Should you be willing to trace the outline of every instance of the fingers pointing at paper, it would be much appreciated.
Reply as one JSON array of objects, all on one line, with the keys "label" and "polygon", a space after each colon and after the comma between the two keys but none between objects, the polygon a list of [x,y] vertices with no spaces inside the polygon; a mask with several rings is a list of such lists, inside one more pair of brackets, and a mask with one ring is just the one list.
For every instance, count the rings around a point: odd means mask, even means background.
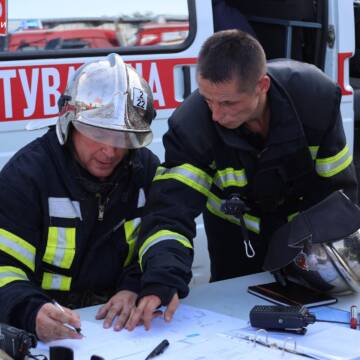
[{"label": "fingers pointing at paper", "polygon": [[[149,295],[142,298],[139,302],[136,308],[132,310],[130,317],[126,324],[125,328],[131,332],[137,325],[143,324],[146,330],[149,330],[151,326],[151,322],[154,318],[162,315],[162,312],[157,308],[161,305],[161,301],[159,297],[155,295]],[[174,314],[176,310],[179,305],[179,298],[176,292],[166,308],[164,314],[164,318],[167,322],[171,321]]]},{"label": "fingers pointing at paper", "polygon": [[122,290],[117,293],[104,305],[100,308],[96,315],[96,319],[105,319],[103,324],[104,328],[110,328],[114,322],[114,330],[118,331],[122,329],[126,323],[131,313],[132,308],[134,308],[137,297],[137,294],[131,291],[126,290]]}]

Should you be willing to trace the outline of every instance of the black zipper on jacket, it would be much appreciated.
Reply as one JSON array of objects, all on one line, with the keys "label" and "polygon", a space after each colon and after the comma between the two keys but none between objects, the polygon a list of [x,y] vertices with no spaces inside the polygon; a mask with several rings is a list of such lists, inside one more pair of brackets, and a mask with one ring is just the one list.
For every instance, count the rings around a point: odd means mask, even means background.
[{"label": "black zipper on jacket", "polygon": [[98,199],[98,221],[103,221],[104,218],[105,206],[108,200],[108,197],[103,203],[102,201],[102,197],[100,193],[96,193],[96,195],[95,195]]},{"label": "black zipper on jacket", "polygon": [[106,195],[106,197],[104,201],[102,201],[103,195],[99,192],[98,191],[95,195],[98,200],[98,221],[103,221],[104,218],[105,208],[109,201],[111,196],[115,191],[118,186],[118,183],[115,183],[113,187],[110,192]]}]

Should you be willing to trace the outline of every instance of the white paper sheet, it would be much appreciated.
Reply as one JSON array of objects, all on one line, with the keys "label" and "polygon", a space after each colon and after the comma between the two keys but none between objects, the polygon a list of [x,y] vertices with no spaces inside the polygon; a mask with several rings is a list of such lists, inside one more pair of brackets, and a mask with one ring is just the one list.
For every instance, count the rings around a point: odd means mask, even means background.
[{"label": "white paper sheet", "polygon": [[[209,339],[213,337],[214,334],[228,330],[242,328],[247,325],[247,322],[240,319],[185,305],[180,305],[171,323],[167,323],[161,318],[154,319],[151,330],[146,332],[143,327],[136,328],[132,333],[125,330],[116,332],[111,329],[104,329],[101,321],[90,322],[86,321],[82,322],[82,332],[85,337],[81,340],[63,340],[55,341],[45,344],[40,342],[36,350],[41,353],[48,352],[49,346],[65,346],[74,349],[75,360],[89,360],[91,356],[95,354],[103,357],[107,360],[117,360],[121,359],[132,360],[144,360],[154,347],[160,343],[165,338],[169,340],[170,345],[163,355],[156,357],[160,360],[166,353],[166,358],[172,356],[178,356],[182,350],[195,345],[209,343]],[[200,345],[199,352],[203,351],[206,356],[206,345],[202,351]]]},{"label": "white paper sheet", "polygon": [[[181,305],[175,315],[171,323],[167,323],[161,318],[154,319],[151,330],[146,332],[143,327],[138,327],[132,332],[125,331],[116,332],[111,329],[104,329],[101,321],[82,321],[82,331],[85,337],[81,340],[67,340],[55,341],[45,344],[40,342],[36,350],[40,353],[48,353],[49,346],[65,346],[73,349],[76,360],[89,360],[92,355],[98,355],[107,360],[144,360],[149,353],[164,339],[168,339],[170,345],[162,355],[157,356],[156,360],[166,359],[171,360],[181,359],[192,360],[216,360],[220,359],[233,360],[266,360],[279,359],[294,360],[303,359],[303,357],[276,349],[254,344],[243,339],[244,335],[253,335],[256,330],[250,327],[247,321],[189,306]],[[296,349],[320,359],[360,359],[360,331],[324,323],[308,325],[308,331],[306,335],[298,335],[272,332],[268,334],[268,341],[272,343],[276,342],[280,348],[284,346],[284,342],[290,337],[292,338],[285,347],[290,350],[296,341],[297,345]]]},{"label": "white paper sheet", "polygon": [[[286,338],[290,337],[297,343],[297,350],[301,351],[318,359],[331,360],[360,360],[360,331],[328,323],[317,323],[307,326],[307,333],[304,335],[300,335],[281,332],[268,332],[267,337],[268,341],[277,343],[281,347]],[[256,329],[249,327],[243,329],[226,331],[229,336],[237,337],[241,338],[245,334],[255,335]],[[263,334],[258,334],[263,338],[266,336]]]}]

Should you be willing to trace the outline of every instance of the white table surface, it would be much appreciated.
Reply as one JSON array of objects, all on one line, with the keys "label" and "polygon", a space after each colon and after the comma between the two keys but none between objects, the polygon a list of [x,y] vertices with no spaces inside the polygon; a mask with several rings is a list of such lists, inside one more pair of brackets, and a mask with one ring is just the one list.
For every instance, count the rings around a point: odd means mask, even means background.
[{"label": "white table surface", "polygon": [[[276,281],[273,276],[267,272],[260,273],[207,284],[199,285],[193,288],[187,298],[182,300],[182,303],[199,307],[247,320],[251,308],[256,305],[271,304],[268,302],[247,292],[247,286]],[[360,309],[360,294],[350,294],[352,295],[337,296],[338,302],[330,306],[349,311],[351,305],[357,305]]]},{"label": "white table surface", "polygon": [[[248,293],[246,288],[250,285],[265,283],[274,281],[273,275],[264,272],[247,276],[211,283],[194,286],[191,290],[187,298],[181,300],[181,303],[198,307],[224,314],[247,320],[252,306],[270,303]],[[332,305],[333,307],[349,311],[351,305],[358,305],[360,308],[360,294],[349,295],[338,297],[338,302]],[[96,311],[99,306],[93,306],[76,310],[80,315],[82,320],[95,321],[95,317]],[[32,352],[36,355],[36,350]]]}]

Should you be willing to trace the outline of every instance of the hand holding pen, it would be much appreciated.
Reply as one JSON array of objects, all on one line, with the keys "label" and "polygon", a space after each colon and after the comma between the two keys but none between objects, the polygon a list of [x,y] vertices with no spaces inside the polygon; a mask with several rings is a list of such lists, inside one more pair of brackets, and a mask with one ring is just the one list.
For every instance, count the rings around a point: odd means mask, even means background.
[{"label": "hand holding pen", "polygon": [[60,339],[81,339],[83,336],[80,329],[80,318],[77,313],[67,308],[62,307],[61,305],[54,301],[42,305],[36,316],[36,333],[39,339],[46,342],[48,341]]},{"label": "hand holding pen", "polygon": [[[79,327],[73,326],[66,323],[66,324],[63,325],[70,327],[69,328],[74,331],[75,331],[79,334],[81,334],[81,328]],[[66,313],[64,308],[57,302],[54,299],[52,302],[62,313]]]}]

